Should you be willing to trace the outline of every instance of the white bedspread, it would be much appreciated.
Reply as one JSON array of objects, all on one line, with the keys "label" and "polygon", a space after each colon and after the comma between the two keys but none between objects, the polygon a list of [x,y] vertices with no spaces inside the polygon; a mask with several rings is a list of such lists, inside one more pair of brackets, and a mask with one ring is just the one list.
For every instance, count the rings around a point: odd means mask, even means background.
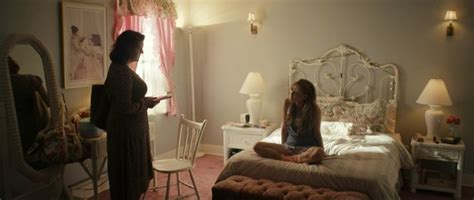
[{"label": "white bedspread", "polygon": [[[328,155],[320,164],[316,165],[299,164],[263,158],[259,156],[252,150],[245,150],[231,157],[219,176],[217,181],[223,180],[233,175],[242,175],[255,178],[289,182],[295,184],[302,184],[317,187],[325,187],[341,191],[356,191],[368,194],[372,200],[395,200],[399,198],[396,188],[400,168],[411,168],[413,165],[410,155],[403,145],[394,135],[380,134],[374,135],[337,137],[323,136],[326,154]],[[276,131],[268,137],[263,141],[279,143],[280,139],[279,131]]]}]

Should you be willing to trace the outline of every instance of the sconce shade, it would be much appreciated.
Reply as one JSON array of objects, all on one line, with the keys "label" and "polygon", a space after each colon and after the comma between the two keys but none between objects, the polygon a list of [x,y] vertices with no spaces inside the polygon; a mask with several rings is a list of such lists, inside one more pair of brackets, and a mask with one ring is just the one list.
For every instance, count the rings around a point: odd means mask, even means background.
[{"label": "sconce shade", "polygon": [[418,98],[416,102],[420,104],[423,104],[433,106],[449,106],[453,105],[444,82],[442,79],[430,79],[429,81],[422,92]]},{"label": "sconce shade", "polygon": [[263,93],[264,89],[264,81],[260,73],[258,72],[249,72],[248,75],[245,80],[244,83],[241,88],[240,91],[241,94],[259,94]]},{"label": "sconce shade", "polygon": [[457,20],[456,12],[452,10],[448,10],[446,13],[445,18],[445,20],[454,21],[452,20]]},{"label": "sconce shade", "polygon": [[253,22],[257,19],[255,19],[255,14],[253,13],[249,13],[248,16],[248,20],[249,22]]},{"label": "sconce shade", "polygon": [[250,30],[252,34],[256,34],[258,33],[258,29],[257,24],[258,23],[256,19],[255,13],[252,13],[252,12],[248,14],[248,19],[247,19],[250,24]]}]

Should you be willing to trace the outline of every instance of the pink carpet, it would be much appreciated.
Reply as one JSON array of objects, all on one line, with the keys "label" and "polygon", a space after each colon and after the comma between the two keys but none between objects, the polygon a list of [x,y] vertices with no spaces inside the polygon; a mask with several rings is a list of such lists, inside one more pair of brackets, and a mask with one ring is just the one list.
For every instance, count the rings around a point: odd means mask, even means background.
[{"label": "pink carpet", "polygon": [[[195,167],[192,171],[196,182],[201,199],[205,200],[212,199],[211,189],[220,171],[222,171],[223,165],[223,156],[206,155],[201,157],[196,160]],[[151,190],[147,192],[146,199],[149,200],[153,200],[164,199],[166,188],[162,188],[155,191]],[[166,181],[167,177],[165,174],[158,174],[158,185],[162,186],[166,185]],[[99,200],[109,200],[110,198],[108,191],[106,191],[99,194]],[[184,195],[188,194],[192,194],[194,191],[184,186],[181,186],[181,194]],[[176,186],[172,186],[170,190],[170,198],[174,200],[177,196]],[[191,183],[188,173],[180,173],[180,179],[184,180]],[[176,176],[172,174],[171,179],[171,183],[174,184],[176,183]],[[196,199],[195,195],[185,199]],[[152,182],[149,186],[153,186]]]},{"label": "pink carpet", "polygon": [[[193,173],[198,186],[201,199],[205,200],[212,199],[211,189],[219,173],[223,167],[223,156],[206,155],[197,159]],[[451,200],[453,199],[451,194],[438,192],[426,191],[419,191],[416,193],[410,193],[407,188],[401,191],[400,196],[402,200]],[[165,188],[155,191],[149,191],[147,194],[146,199],[154,200],[159,199],[164,199]],[[462,200],[474,200],[474,188],[470,187],[463,187],[463,195]],[[166,185],[166,177],[163,173],[158,176],[158,185]],[[99,199],[103,200],[107,200],[111,199],[107,190],[99,195]],[[170,198],[175,199],[177,195],[176,187],[172,187],[170,191]],[[182,194],[191,194],[193,191],[182,185]],[[187,173],[184,173],[179,177],[190,182],[189,177]],[[174,183],[176,182],[175,176],[172,176],[171,182]],[[193,196],[185,199],[197,199]]]}]

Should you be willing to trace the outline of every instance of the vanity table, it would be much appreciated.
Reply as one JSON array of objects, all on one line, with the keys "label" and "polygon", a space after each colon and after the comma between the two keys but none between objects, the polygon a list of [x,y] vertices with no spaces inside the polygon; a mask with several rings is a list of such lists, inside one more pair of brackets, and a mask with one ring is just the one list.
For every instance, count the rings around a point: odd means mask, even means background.
[{"label": "vanity table", "polygon": [[[98,200],[99,187],[103,184],[106,184],[107,180],[104,180],[100,183],[104,168],[107,161],[107,135],[104,131],[100,136],[92,138],[82,138],[85,145],[90,153],[90,157],[82,162],[80,162],[81,167],[87,174],[89,177],[70,186],[72,188],[77,187],[90,179],[92,181],[93,193],[93,199]],[[74,193],[73,191],[73,196],[78,196]],[[79,196],[83,196],[82,192]]]},{"label": "vanity table", "polygon": [[98,200],[98,182],[103,171],[104,166],[107,161],[107,134],[104,132],[102,135],[96,138],[84,138],[85,145],[90,145],[90,149],[91,157],[90,157],[92,165],[90,170],[84,161],[80,163],[82,167],[86,172],[91,179],[93,184],[94,194],[94,199]]}]

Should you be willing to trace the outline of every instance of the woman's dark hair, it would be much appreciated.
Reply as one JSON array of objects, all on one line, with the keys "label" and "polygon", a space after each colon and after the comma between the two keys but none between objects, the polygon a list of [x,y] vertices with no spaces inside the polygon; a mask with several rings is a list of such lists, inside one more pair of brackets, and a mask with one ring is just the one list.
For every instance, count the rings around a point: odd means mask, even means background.
[{"label": "woman's dark hair", "polygon": [[8,62],[10,74],[18,74],[19,70],[20,70],[20,66],[18,64],[12,57],[8,56]]},{"label": "woman's dark hair", "polygon": [[112,61],[118,63],[123,64],[127,64],[128,61],[135,57],[137,53],[141,53],[136,51],[139,47],[140,49],[140,45],[143,41],[145,37],[144,35],[138,32],[130,30],[127,30],[120,34],[117,39],[109,56]]},{"label": "woman's dark hair", "polygon": [[[309,130],[313,130],[313,124],[315,120],[315,113],[319,112],[316,103],[316,91],[314,85],[309,81],[305,79],[300,79],[291,86],[297,86],[300,90],[306,97],[302,110],[302,123],[301,128],[298,128],[297,133],[300,133]],[[287,124],[290,125],[293,121],[293,119],[297,113],[296,104],[292,102],[289,109],[287,113]]]}]

